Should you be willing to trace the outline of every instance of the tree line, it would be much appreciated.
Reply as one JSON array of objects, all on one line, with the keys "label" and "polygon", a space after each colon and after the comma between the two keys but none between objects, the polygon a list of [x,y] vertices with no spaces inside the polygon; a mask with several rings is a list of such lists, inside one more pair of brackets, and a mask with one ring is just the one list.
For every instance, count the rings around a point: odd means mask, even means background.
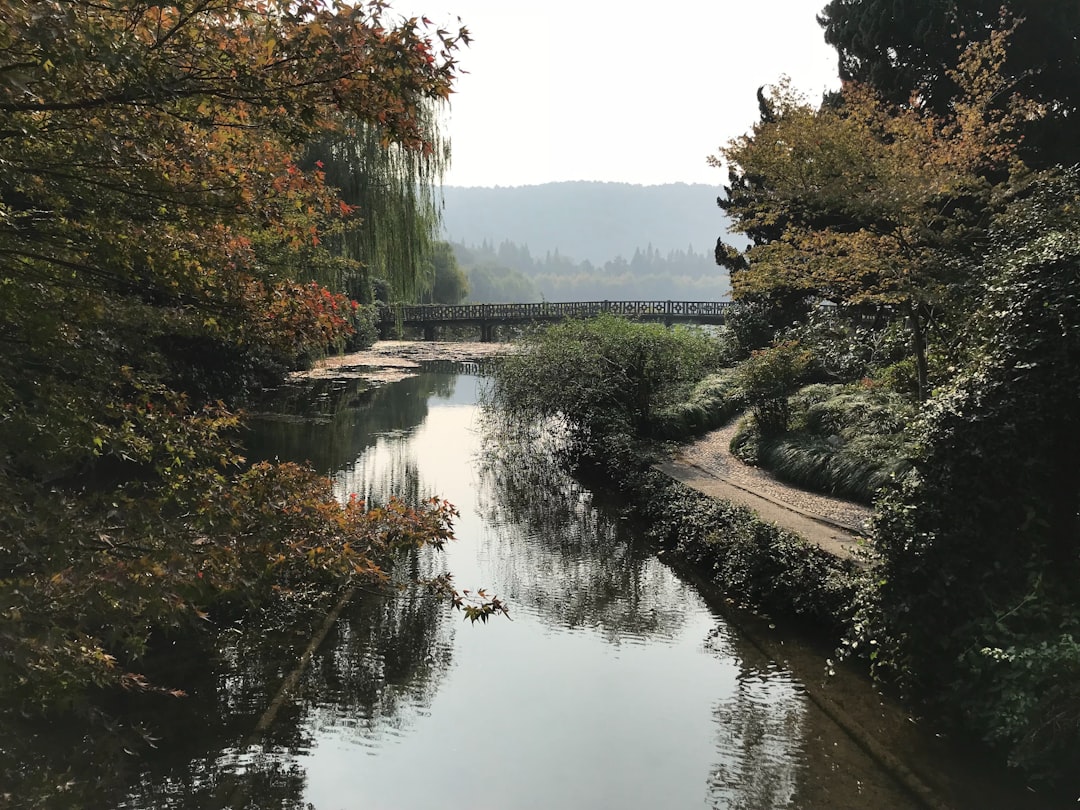
[{"label": "tree line", "polygon": [[534,257],[527,246],[504,240],[496,246],[486,240],[477,246],[454,245],[454,252],[469,281],[469,300],[477,302],[511,302],[601,300],[720,300],[727,297],[728,291],[725,275],[717,270],[711,255],[694,252],[693,247],[662,252],[650,245],[635,250],[630,260],[619,255],[599,265],[588,260],[578,261],[556,250],[548,251],[541,257]]}]

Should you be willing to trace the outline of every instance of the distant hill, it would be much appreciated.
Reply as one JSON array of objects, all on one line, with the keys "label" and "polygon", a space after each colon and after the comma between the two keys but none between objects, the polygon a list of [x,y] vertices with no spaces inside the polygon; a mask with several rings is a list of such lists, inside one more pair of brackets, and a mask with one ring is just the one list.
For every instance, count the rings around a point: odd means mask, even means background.
[{"label": "distant hill", "polygon": [[468,277],[468,302],[592,301],[603,300],[678,300],[711,301],[728,299],[730,292],[727,273],[717,266],[711,253],[696,253],[685,250],[671,250],[664,255],[650,246],[644,250],[636,249],[630,259],[619,256],[601,264],[570,259],[558,251],[550,251],[537,258],[525,247],[506,240],[495,246],[488,243],[470,247],[452,242],[459,265]]},{"label": "distant hill", "polygon": [[500,244],[506,240],[528,248],[535,258],[557,250],[562,256],[599,265],[619,257],[629,260],[637,250],[645,251],[649,246],[662,253],[693,248],[694,253],[711,255],[718,237],[726,231],[727,221],[715,201],[722,187],[699,184],[673,184],[650,186],[582,181],[515,187],[476,188],[468,187],[444,187],[444,228],[447,238],[462,245]]}]

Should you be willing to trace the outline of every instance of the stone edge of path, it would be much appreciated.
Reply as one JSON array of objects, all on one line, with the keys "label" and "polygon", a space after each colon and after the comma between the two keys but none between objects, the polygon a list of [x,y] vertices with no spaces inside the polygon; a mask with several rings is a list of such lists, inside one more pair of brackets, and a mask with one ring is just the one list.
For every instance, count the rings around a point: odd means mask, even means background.
[{"label": "stone edge of path", "polygon": [[[859,566],[866,564],[864,556],[856,551],[868,536],[857,527],[801,508],[729,479],[716,469],[709,469],[684,458],[670,457],[665,461],[654,464],[653,468],[680,483],[710,497],[719,498],[750,509],[760,519],[795,533],[804,540],[841,559],[848,560]],[[867,727],[824,689],[812,688],[808,685],[807,694],[810,700],[904,788],[917,803],[928,810],[954,810],[953,805],[942,796],[941,785],[933,786],[937,780],[932,778],[928,781],[891,752]],[[783,651],[761,636],[743,626],[742,631],[763,653],[775,660],[783,660]],[[787,485],[780,485],[779,491],[798,490]]]},{"label": "stone edge of path", "polygon": [[808,542],[839,558],[861,562],[862,558],[858,551],[867,536],[853,526],[804,510],[738,483],[685,460],[669,459],[654,465],[655,469],[682,484],[708,496],[722,499],[750,509],[763,520],[795,533]]}]

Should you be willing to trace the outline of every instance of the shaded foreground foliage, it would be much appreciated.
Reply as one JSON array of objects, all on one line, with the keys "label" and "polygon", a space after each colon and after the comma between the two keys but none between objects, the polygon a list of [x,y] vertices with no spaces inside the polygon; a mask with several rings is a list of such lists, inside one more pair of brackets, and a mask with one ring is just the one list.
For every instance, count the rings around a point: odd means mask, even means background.
[{"label": "shaded foreground foliage", "polygon": [[[454,54],[468,34],[437,29],[423,19],[394,19],[384,4],[280,0],[208,0],[174,4],[136,0],[5,0],[0,9],[0,711],[94,713],[96,699],[117,689],[179,694],[184,685],[166,676],[151,682],[141,671],[165,641],[209,630],[256,603],[333,591],[351,582],[383,582],[384,567],[399,549],[442,543],[452,535],[453,507],[439,500],[422,504],[338,502],[327,481],[293,464],[249,464],[236,452],[237,406],[244,395],[372,327],[368,310],[318,282],[352,275],[352,259],[327,249],[358,212],[331,187],[320,164],[302,165],[309,145],[324,138],[337,142],[359,129],[398,155],[433,156],[429,115],[450,93],[456,70]],[[444,579],[433,587],[479,618],[489,606],[463,603]],[[19,769],[15,757],[5,756],[3,768]]]},{"label": "shaded foreground foliage", "polygon": [[876,524],[880,577],[865,606],[864,637],[877,643],[875,666],[964,716],[989,739],[1005,748],[1011,761],[1050,777],[1070,774],[1080,742],[1080,576],[1077,548],[1080,481],[1076,460],[1080,445],[1076,392],[1080,386],[1080,242],[1077,229],[1049,232],[1006,255],[981,317],[988,338],[978,361],[930,404],[916,427],[919,446],[914,469],[881,503]]}]

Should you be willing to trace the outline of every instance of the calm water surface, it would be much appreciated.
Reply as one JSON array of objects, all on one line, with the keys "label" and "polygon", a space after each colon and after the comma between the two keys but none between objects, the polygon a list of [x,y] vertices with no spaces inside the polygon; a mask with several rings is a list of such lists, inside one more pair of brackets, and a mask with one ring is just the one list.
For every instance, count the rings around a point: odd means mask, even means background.
[{"label": "calm water surface", "polygon": [[[333,683],[308,694],[297,716],[299,747],[279,753],[303,780],[302,799],[318,808],[430,808],[442,803],[512,808],[806,808],[805,795],[821,788],[820,773],[808,780],[811,761],[826,761],[829,807],[855,800],[854,806],[910,807],[907,797],[857,751],[847,751],[842,775],[832,756],[806,755],[810,746],[822,747],[818,718],[799,680],[748,645],[615,516],[597,508],[590,493],[537,457],[491,453],[476,406],[479,377],[425,374],[376,393],[378,416],[358,411],[355,424],[346,417],[300,424],[306,444],[297,444],[295,425],[283,421],[264,430],[261,438],[332,473],[342,498],[353,492],[378,501],[394,493],[445,497],[458,506],[457,539],[446,552],[417,562],[421,574],[452,570],[459,587],[484,587],[510,602],[513,619],[472,626],[444,609],[416,609],[423,596],[364,600],[351,607],[328,640],[321,667]],[[379,618],[390,618],[399,645],[379,633]],[[842,735],[826,747],[851,746]]]},{"label": "calm water surface", "polygon": [[[248,444],[251,456],[307,461],[333,477],[341,498],[355,492],[377,503],[395,493],[413,500],[437,494],[459,507],[455,541],[443,554],[425,550],[401,566],[406,579],[453,571],[459,588],[485,588],[509,602],[512,618],[472,626],[443,604],[407,586],[394,595],[357,593],[315,648],[323,616],[280,608],[230,628],[219,648],[166,658],[154,680],[189,685],[190,698],[158,702],[150,714],[124,720],[143,724],[161,739],[149,757],[112,750],[89,734],[63,756],[84,790],[48,806],[131,808],[282,808],[422,810],[444,806],[552,810],[723,808],[750,810],[850,808],[893,810],[919,806],[826,716],[809,697],[813,678],[824,678],[824,660],[812,657],[798,677],[750,643],[654,554],[615,509],[605,509],[540,453],[492,451],[475,404],[481,379],[470,375],[426,373],[393,385],[367,391],[358,383],[327,383],[279,392],[276,415],[259,419]],[[40,752],[56,751],[49,737],[71,732],[43,728],[26,742]],[[296,666],[305,648],[314,649],[307,667]]]}]

